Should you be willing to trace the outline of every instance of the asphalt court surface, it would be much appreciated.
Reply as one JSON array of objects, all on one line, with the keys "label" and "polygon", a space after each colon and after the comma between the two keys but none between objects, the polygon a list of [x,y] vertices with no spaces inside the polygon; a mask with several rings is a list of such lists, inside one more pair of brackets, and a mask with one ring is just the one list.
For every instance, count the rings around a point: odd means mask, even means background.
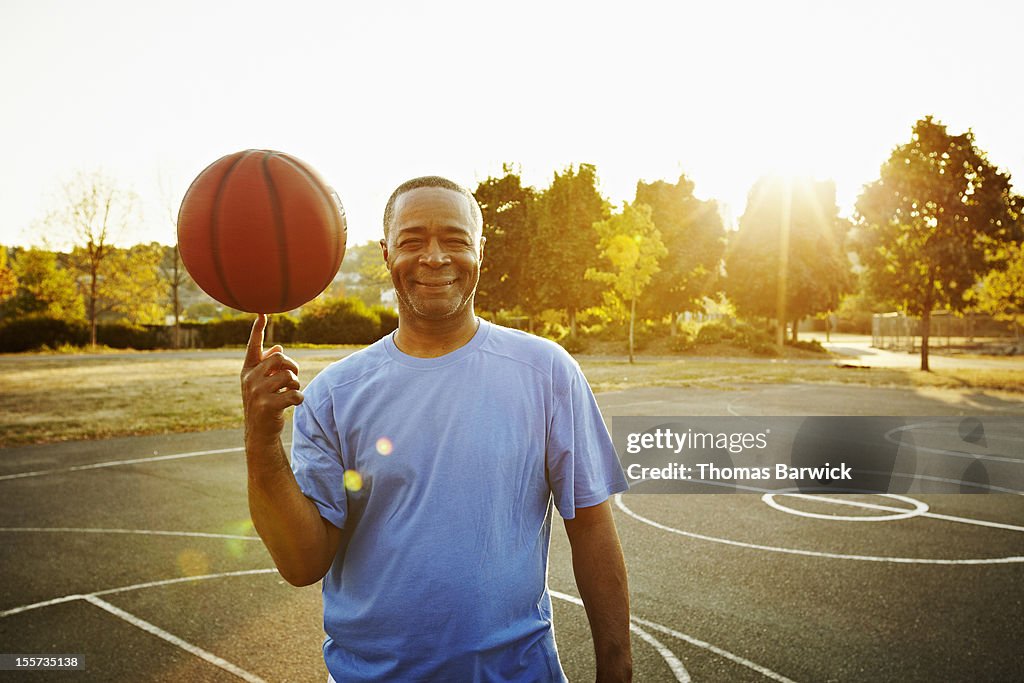
[{"label": "asphalt court surface", "polygon": [[[793,496],[628,494],[615,500],[615,514],[630,572],[636,681],[1010,681],[1024,678],[1024,497],[1016,495]],[[85,670],[74,672],[0,672],[0,680],[109,681],[324,681],[319,587],[297,589],[284,584],[249,525],[240,432],[222,431],[5,449],[0,456],[0,653],[84,655]],[[598,395],[606,419],[618,415],[1024,415],[1024,402],[980,394],[831,385],[757,385],[730,391],[653,387]],[[564,531],[554,523],[549,576],[560,656],[571,680],[593,680],[592,650],[585,615],[578,601]]]}]

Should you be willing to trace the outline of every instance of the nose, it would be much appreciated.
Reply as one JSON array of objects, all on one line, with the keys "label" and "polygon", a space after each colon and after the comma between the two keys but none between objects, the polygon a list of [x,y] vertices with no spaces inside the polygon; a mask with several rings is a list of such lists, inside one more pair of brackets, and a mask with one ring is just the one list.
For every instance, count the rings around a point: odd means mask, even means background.
[{"label": "nose", "polygon": [[440,240],[436,239],[430,239],[420,258],[420,262],[432,266],[441,266],[450,263],[451,259]]}]

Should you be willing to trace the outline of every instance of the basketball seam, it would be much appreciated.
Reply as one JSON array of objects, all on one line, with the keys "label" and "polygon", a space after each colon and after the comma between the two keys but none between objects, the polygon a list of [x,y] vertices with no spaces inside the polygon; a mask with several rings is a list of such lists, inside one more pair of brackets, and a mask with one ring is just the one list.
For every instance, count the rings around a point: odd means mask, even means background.
[{"label": "basketball seam", "polygon": [[217,244],[219,229],[219,222],[218,218],[223,196],[229,177],[243,160],[252,154],[257,150],[248,150],[241,153],[225,172],[220,181],[211,207],[210,226],[210,242],[213,259],[214,270],[228,300],[228,305],[237,310],[243,310],[241,303],[229,287],[226,274]]},{"label": "basketball seam", "polygon": [[304,163],[291,156],[282,153],[277,157],[286,162],[304,174],[312,186],[316,189],[327,206],[328,212],[335,227],[335,238],[333,242],[331,259],[332,271],[320,289],[321,292],[331,284],[340,266],[339,252],[340,248],[339,243],[341,238],[345,238],[347,243],[347,230],[338,214],[336,202],[316,176],[311,170],[305,167]]},{"label": "basketball seam", "polygon": [[267,151],[262,160],[264,178],[266,182],[273,215],[279,250],[279,263],[281,271],[281,298],[278,307],[285,311],[290,293],[288,250],[286,228],[278,191],[269,167],[269,160],[280,155],[271,151]]}]

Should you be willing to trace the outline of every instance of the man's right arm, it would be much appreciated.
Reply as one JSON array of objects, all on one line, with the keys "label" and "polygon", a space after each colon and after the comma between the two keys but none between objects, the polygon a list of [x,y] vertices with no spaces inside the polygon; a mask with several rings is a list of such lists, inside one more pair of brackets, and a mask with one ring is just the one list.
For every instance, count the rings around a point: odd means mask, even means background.
[{"label": "man's right arm", "polygon": [[341,531],[321,517],[315,504],[301,492],[290,467],[280,439],[284,424],[284,411],[290,406],[298,405],[303,399],[297,378],[298,366],[284,354],[280,345],[263,352],[262,345],[266,317],[260,314],[253,326],[241,375],[242,392],[245,417],[245,442],[248,476],[248,499],[252,520],[283,578],[295,586],[309,585],[322,579],[331,566],[340,543]]}]

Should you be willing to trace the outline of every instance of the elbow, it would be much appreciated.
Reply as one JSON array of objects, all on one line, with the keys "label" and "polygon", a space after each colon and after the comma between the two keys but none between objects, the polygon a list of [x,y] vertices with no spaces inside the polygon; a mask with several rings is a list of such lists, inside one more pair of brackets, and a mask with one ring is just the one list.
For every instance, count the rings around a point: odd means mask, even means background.
[{"label": "elbow", "polygon": [[281,576],[286,582],[295,587],[306,587],[319,582],[325,577],[327,571],[319,572],[306,568],[287,568],[278,566],[278,571]]}]

